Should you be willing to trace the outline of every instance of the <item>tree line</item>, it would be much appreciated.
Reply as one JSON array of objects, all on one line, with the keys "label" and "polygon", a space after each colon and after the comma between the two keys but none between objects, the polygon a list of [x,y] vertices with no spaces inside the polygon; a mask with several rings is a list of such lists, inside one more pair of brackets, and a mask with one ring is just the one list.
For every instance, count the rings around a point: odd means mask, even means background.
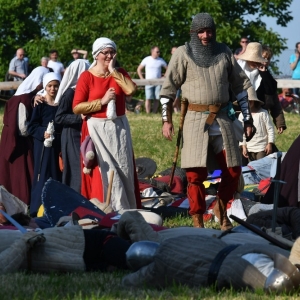
[{"label": "tree line", "polygon": [[183,44],[190,39],[189,32],[193,15],[202,12],[210,13],[214,19],[217,27],[217,41],[226,43],[233,50],[239,47],[240,36],[247,36],[250,40],[269,45],[275,54],[280,54],[285,48],[286,39],[271,30],[267,30],[265,23],[260,20],[262,16],[274,17],[281,26],[287,26],[292,17],[289,10],[292,0],[188,0],[117,0],[86,1],[78,0],[67,1],[63,0],[0,0],[0,80],[3,81],[10,62],[18,47],[24,47],[32,66],[38,66],[42,56],[47,56],[50,49],[57,49],[60,55],[60,59],[64,64],[72,58],[70,52],[73,48],[89,50],[89,60],[92,60],[91,51],[92,45],[95,39],[102,36],[108,37],[115,41],[118,47],[118,62],[129,71],[134,72],[142,59],[149,54],[151,46],[158,45],[161,51],[161,57],[169,62],[171,48]]}]

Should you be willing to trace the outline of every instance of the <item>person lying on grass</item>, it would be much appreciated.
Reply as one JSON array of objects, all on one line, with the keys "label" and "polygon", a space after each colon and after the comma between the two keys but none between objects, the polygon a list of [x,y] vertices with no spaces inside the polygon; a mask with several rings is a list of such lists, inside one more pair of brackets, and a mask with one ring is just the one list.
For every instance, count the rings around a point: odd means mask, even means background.
[{"label": "person lying on grass", "polygon": [[33,231],[23,234],[18,231],[0,230],[0,274],[4,274],[22,269],[43,272],[106,271],[110,270],[132,268],[135,272],[125,276],[122,282],[124,286],[139,287],[149,286],[160,288],[175,284],[182,284],[190,286],[204,287],[215,285],[217,289],[227,288],[256,290],[264,287],[265,291],[290,292],[299,289],[300,275],[298,268],[300,261],[300,239],[296,240],[290,254],[290,252],[270,244],[262,238],[252,234],[242,233],[226,234],[218,230],[186,227],[166,229],[156,233],[137,211],[128,211],[121,216],[116,229],[118,236],[111,231],[95,229],[83,230],[80,226],[58,227],[51,228],[38,232]]}]

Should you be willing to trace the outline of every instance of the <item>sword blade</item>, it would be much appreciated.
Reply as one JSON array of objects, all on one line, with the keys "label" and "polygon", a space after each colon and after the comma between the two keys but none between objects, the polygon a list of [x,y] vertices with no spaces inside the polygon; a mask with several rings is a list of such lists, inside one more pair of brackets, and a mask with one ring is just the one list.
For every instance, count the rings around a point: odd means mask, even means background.
[{"label": "sword blade", "polygon": [[17,228],[24,234],[27,233],[27,230],[15,220],[9,215],[5,212],[1,210],[0,209],[0,213],[8,220]]}]

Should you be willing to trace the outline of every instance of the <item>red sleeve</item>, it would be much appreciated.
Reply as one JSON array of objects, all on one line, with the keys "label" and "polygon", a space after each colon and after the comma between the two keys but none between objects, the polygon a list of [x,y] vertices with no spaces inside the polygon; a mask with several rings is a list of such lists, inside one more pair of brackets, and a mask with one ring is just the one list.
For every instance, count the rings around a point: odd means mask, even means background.
[{"label": "red sleeve", "polygon": [[74,108],[77,104],[88,101],[89,97],[90,75],[89,77],[89,71],[84,71],[80,76],[77,83],[75,91],[75,95],[74,95],[72,108]]}]

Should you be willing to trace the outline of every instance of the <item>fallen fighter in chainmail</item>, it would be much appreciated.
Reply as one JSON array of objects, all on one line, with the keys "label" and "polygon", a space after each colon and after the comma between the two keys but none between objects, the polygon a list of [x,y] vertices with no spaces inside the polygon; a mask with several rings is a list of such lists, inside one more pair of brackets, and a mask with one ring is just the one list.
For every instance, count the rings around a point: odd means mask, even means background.
[{"label": "fallen fighter in chainmail", "polygon": [[121,216],[118,223],[117,230],[119,236],[134,242],[127,252],[127,262],[130,268],[135,272],[124,277],[123,282],[124,286],[144,287],[149,286],[161,288],[173,284],[185,284],[189,286],[204,287],[214,285],[218,288],[233,288],[239,290],[248,288],[254,290],[263,288],[267,291],[288,292],[299,289],[300,283],[300,273],[298,267],[300,263],[300,238],[295,242],[291,251],[284,250],[271,244],[260,236],[249,233],[235,233],[225,234],[221,231],[212,229],[203,229],[187,227],[175,228],[154,232],[150,226],[135,212],[127,212]]},{"label": "fallen fighter in chainmail", "polygon": [[156,233],[137,210],[123,213],[116,227],[117,235],[107,230],[84,230],[78,225],[67,227],[56,227],[37,232],[32,231],[23,233],[15,230],[0,230],[0,274],[26,269],[38,272],[69,272],[101,270],[105,271],[117,268],[125,269],[129,266],[134,272],[125,276],[122,281],[125,286],[140,287],[149,286],[161,288],[176,283],[192,286],[203,287],[214,285],[218,288],[233,288],[238,290],[247,288],[289,292],[299,289],[300,275],[298,268],[300,261],[300,238],[295,242],[291,252],[284,250],[253,234],[241,233],[227,234],[219,230],[186,227],[167,229]]}]

